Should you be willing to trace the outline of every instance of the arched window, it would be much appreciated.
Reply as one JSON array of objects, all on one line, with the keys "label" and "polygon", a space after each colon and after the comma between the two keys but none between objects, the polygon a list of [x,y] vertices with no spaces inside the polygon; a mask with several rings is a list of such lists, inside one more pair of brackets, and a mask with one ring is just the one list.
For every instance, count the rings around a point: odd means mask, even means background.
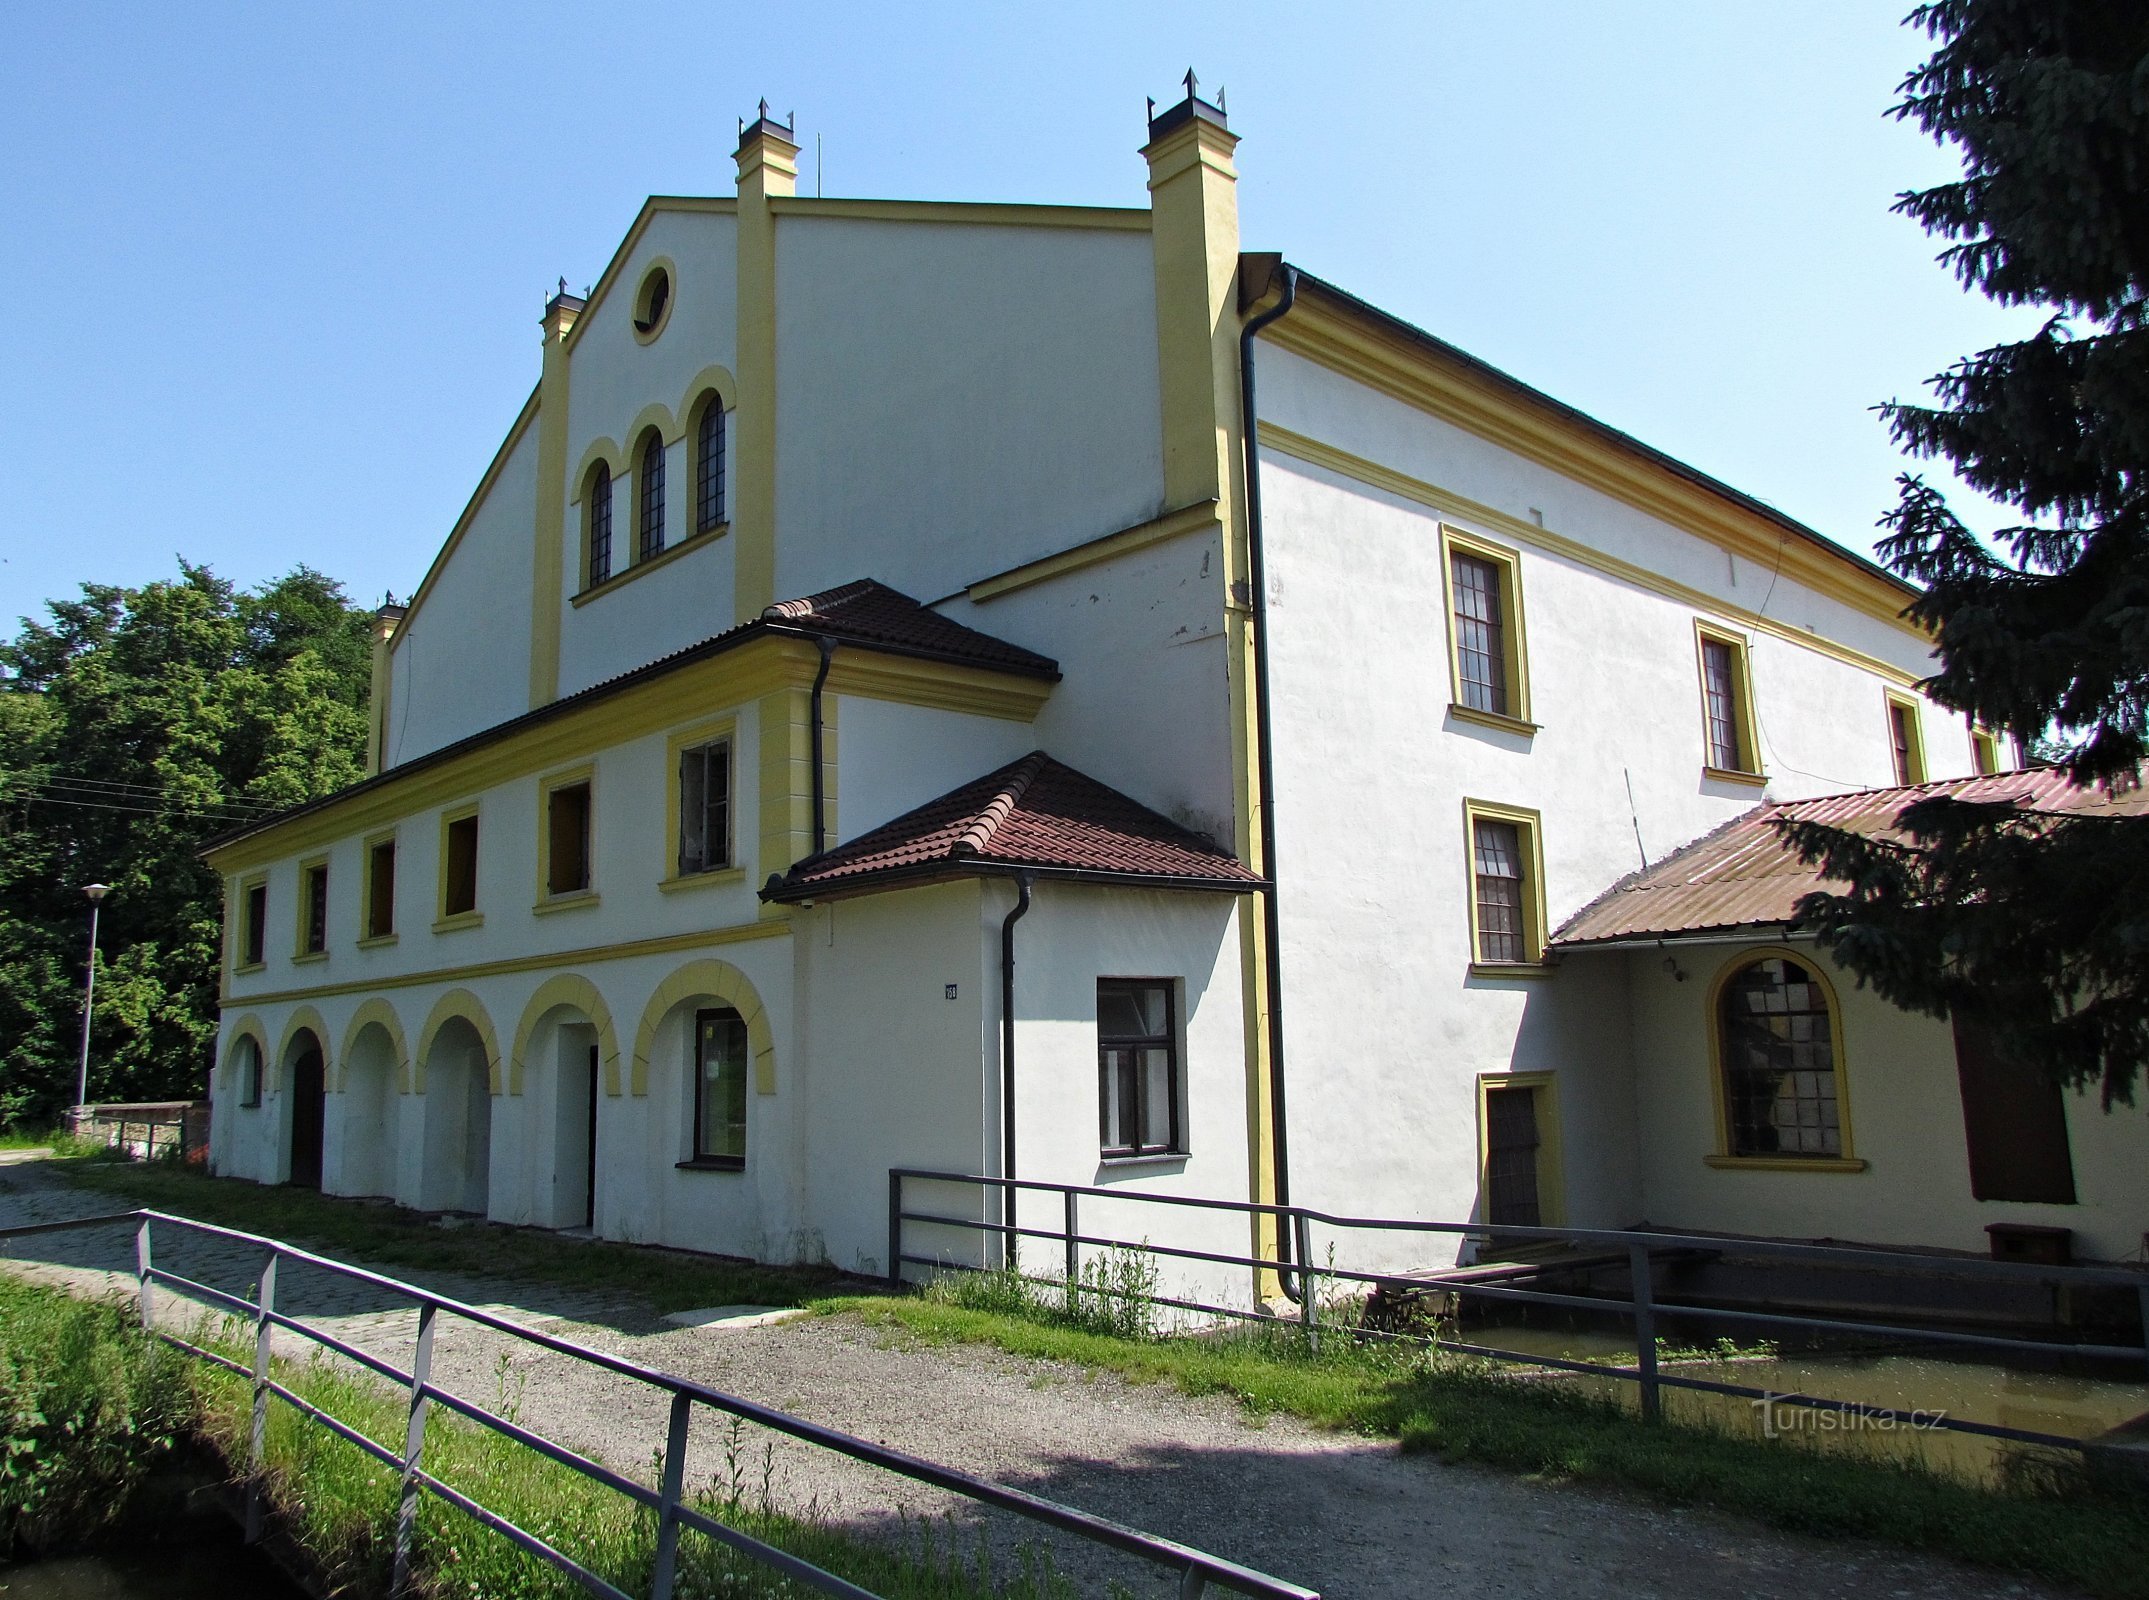
[{"label": "arched window", "polygon": [[612,574],[612,481],[609,466],[601,461],[593,468],[586,495],[586,514],[589,586],[593,587],[606,581]]},{"label": "arched window", "polygon": [[662,552],[665,542],[665,448],[661,436],[653,429],[645,434],[638,465],[638,560],[647,560]]},{"label": "arched window", "polygon": [[711,393],[705,402],[697,424],[695,466],[696,488],[696,532],[706,534],[724,523],[725,466],[724,461],[725,430],[724,409],[721,396]]},{"label": "arched window", "polygon": [[1722,983],[1717,1010],[1728,1153],[1734,1157],[1834,1159],[1844,1155],[1835,1033],[1828,990],[1810,968],[1787,955],[1768,955],[1733,970]]},{"label": "arched window", "polygon": [[738,1012],[729,1006],[694,1013],[693,1161],[711,1165],[744,1166],[746,1153],[747,1076],[751,1055],[748,1028]]},{"label": "arched window", "polygon": [[258,1041],[250,1034],[242,1034],[235,1047],[235,1066],[239,1089],[239,1102],[242,1107],[259,1107],[262,1097],[262,1058]]}]

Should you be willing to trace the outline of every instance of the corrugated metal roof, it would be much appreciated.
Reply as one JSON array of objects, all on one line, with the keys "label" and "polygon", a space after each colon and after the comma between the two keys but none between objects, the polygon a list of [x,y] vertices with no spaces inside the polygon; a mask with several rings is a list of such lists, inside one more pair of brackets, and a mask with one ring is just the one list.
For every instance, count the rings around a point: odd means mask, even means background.
[{"label": "corrugated metal roof", "polygon": [[1767,803],[1741,815],[1648,868],[1622,880],[1559,928],[1551,943],[1558,948],[1793,924],[1798,900],[1827,881],[1788,846],[1777,823],[1783,819],[1814,821],[1875,837],[1899,836],[1895,819],[1911,802],[1942,795],[1979,802],[2010,801],[2035,811],[2134,816],[2149,814],[2149,791],[2138,786],[2114,796],[2095,786],[2078,787],[2058,770],[2040,769],[1914,786],[1866,790],[1797,801]]}]

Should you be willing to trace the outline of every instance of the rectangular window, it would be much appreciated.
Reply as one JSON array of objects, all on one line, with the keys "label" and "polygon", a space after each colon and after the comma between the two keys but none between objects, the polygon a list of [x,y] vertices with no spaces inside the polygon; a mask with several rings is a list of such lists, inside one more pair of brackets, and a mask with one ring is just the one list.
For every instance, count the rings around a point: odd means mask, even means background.
[{"label": "rectangular window", "polygon": [[697,1012],[695,1020],[694,1135],[694,1161],[743,1167],[746,1153],[747,1074],[750,1054],[747,1027],[736,1011],[724,1008]]},{"label": "rectangular window", "polygon": [[1972,727],[1971,738],[1974,772],[1980,776],[1997,775],[2001,770],[2000,744],[1998,736],[1987,729]]},{"label": "rectangular window", "polygon": [[1475,719],[1509,723],[1528,723],[1527,675],[1523,649],[1519,559],[1515,552],[1443,528],[1450,601],[1452,709]]},{"label": "rectangular window", "polygon": [[1179,1070],[1172,983],[1160,980],[1100,980],[1097,988],[1101,1145],[1104,1156],[1132,1156],[1183,1152],[1179,1123]]},{"label": "rectangular window", "polygon": [[679,754],[678,787],[678,837],[677,871],[681,877],[727,867],[732,861],[730,826],[730,741],[718,740],[681,750]]},{"label": "rectangular window", "polygon": [[1523,1087],[1487,1087],[1484,1102],[1486,1154],[1483,1193],[1486,1220],[1494,1224],[1533,1227],[1544,1224],[1539,1181],[1540,1140],[1535,1089]]},{"label": "rectangular window", "polygon": [[1536,813],[1466,801],[1467,838],[1470,852],[1472,960],[1482,966],[1536,965],[1543,960],[1543,927],[1541,864]]},{"label": "rectangular window", "polygon": [[1740,778],[1757,778],[1761,773],[1746,641],[1738,635],[1697,623],[1697,637],[1702,679],[1705,745],[1705,767],[1711,774]]},{"label": "rectangular window", "polygon": [[306,864],[301,869],[301,923],[299,946],[301,955],[325,953],[328,915],[328,862],[320,861]]},{"label": "rectangular window", "polygon": [[587,780],[556,785],[546,791],[547,854],[545,892],[557,896],[584,893],[590,889],[591,786]]},{"label": "rectangular window", "polygon": [[440,915],[444,919],[475,913],[477,905],[478,813],[473,810],[444,819],[442,837]]},{"label": "rectangular window", "polygon": [[391,836],[370,841],[367,847],[367,874],[365,882],[364,935],[367,939],[383,939],[393,936],[395,929],[395,870],[397,854],[395,837]]},{"label": "rectangular window", "polygon": [[2077,1200],[2063,1091],[2040,1067],[2016,1064],[2001,1054],[1988,1029],[1957,1015],[1953,1030],[1972,1191],[1975,1200],[2073,1204]]},{"label": "rectangular window", "polygon": [[1889,737],[1895,782],[1901,787],[1926,782],[1926,767],[1916,702],[1891,694],[1887,701]]},{"label": "rectangular window", "polygon": [[262,966],[265,961],[265,937],[267,914],[268,885],[265,880],[257,880],[243,886],[240,939],[240,965],[249,968]]}]

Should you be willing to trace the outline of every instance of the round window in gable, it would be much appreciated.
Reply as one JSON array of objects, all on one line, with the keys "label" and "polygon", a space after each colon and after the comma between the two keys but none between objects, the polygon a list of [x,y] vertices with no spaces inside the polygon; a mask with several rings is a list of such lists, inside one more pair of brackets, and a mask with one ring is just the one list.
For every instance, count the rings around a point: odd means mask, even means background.
[{"label": "round window in gable", "polygon": [[668,262],[659,262],[651,265],[644,275],[635,297],[633,318],[636,338],[645,344],[653,340],[662,332],[670,310],[673,296],[672,268]]}]

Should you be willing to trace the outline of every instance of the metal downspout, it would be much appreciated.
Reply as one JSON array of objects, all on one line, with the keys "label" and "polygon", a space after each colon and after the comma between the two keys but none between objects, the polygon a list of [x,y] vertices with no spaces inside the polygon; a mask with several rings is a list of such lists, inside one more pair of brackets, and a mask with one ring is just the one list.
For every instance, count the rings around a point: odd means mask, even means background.
[{"label": "metal downspout", "polygon": [[[1032,908],[1033,878],[1026,872],[1016,876],[1017,900],[1002,922],[1000,972],[1002,1133],[1001,1178],[1011,1180],[1017,1176],[1015,1107],[1016,1085],[1016,1058],[1014,992],[1014,926]],[[1012,1188],[1002,1187],[1001,1222],[1005,1228],[1012,1229],[1016,1222],[1016,1194]],[[1006,1264],[1014,1265],[1016,1238],[1011,1231],[1002,1235]]]},{"label": "metal downspout", "polygon": [[820,656],[820,663],[811,688],[810,706],[811,744],[812,849],[815,856],[822,854],[826,847],[823,741],[823,690],[836,648],[835,640],[822,636],[817,639]]},{"label": "metal downspout", "polygon": [[[1271,727],[1270,663],[1267,642],[1267,595],[1256,408],[1254,341],[1260,331],[1289,312],[1295,302],[1299,274],[1291,265],[1277,263],[1282,293],[1276,304],[1244,322],[1240,342],[1241,403],[1251,606],[1255,651],[1254,693],[1257,731],[1257,782],[1265,916],[1264,920],[1274,1202],[1282,1207],[1290,1204],[1283,1020],[1283,995]],[[1291,1229],[1278,1226],[1278,1263],[1292,1259]],[[1289,1273],[1279,1273],[1279,1285],[1290,1300],[1300,1300],[1300,1290]]]}]

